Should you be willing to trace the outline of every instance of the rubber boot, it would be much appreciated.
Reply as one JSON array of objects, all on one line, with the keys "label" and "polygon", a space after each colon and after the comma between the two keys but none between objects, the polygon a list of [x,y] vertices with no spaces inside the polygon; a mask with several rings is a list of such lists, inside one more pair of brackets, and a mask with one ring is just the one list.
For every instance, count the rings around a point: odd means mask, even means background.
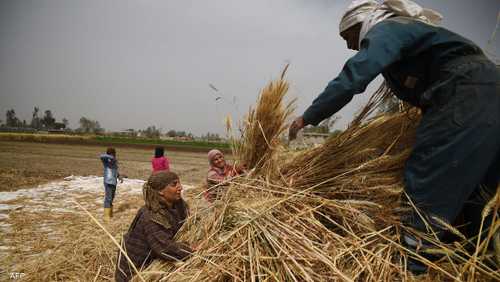
[{"label": "rubber boot", "polygon": [[107,221],[111,220],[112,214],[112,208],[104,208],[104,220]]},{"label": "rubber boot", "polygon": [[411,253],[416,253],[426,259],[430,261],[435,261],[439,260],[442,256],[431,254],[425,251],[430,250],[437,248],[433,244],[427,241],[420,238],[415,237],[415,235],[404,232],[402,234],[402,242],[405,247],[410,251],[406,263],[407,263],[406,268],[416,276],[427,273],[429,266],[423,262]]},{"label": "rubber boot", "polygon": [[410,256],[408,256],[407,261],[407,266],[406,264],[407,270],[408,270],[414,275],[416,276],[421,275],[427,273],[429,267],[420,261]]}]

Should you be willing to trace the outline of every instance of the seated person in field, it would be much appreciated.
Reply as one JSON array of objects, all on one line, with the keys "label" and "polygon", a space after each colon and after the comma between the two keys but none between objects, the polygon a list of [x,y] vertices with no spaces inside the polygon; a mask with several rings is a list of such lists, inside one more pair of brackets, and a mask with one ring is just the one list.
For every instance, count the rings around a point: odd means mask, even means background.
[{"label": "seated person in field", "polygon": [[156,147],[155,150],[155,154],[153,159],[152,160],[152,166],[153,172],[162,171],[169,171],[170,169],[170,163],[168,158],[164,156],[164,147]]},{"label": "seated person in field", "polygon": [[[143,269],[150,265],[154,259],[169,261],[185,260],[193,251],[187,244],[176,242],[174,237],[183,224],[188,214],[188,206],[181,196],[182,187],[178,175],[172,172],[162,171],[151,175],[143,187],[143,193],[145,205],[139,209],[136,215],[123,239],[122,246],[133,263],[136,269]],[[129,281],[136,273],[123,253],[119,250],[117,265],[115,275],[116,281]]]},{"label": "seated person in field", "polygon": [[207,175],[207,189],[205,192],[205,197],[207,201],[212,202],[220,197],[222,192],[222,187],[229,185],[229,180],[234,177],[243,173],[244,173],[244,166],[238,166],[232,165],[226,162],[222,153],[222,152],[216,149],[212,149],[208,154],[209,168]]}]

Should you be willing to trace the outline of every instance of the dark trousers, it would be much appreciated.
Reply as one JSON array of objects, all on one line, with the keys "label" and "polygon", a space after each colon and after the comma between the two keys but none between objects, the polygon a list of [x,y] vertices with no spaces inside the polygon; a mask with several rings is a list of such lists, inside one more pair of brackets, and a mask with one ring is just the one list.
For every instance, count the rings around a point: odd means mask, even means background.
[{"label": "dark trousers", "polygon": [[[451,225],[462,210],[463,212],[468,236],[477,235],[481,219],[481,212],[486,203],[496,192],[500,178],[500,73],[494,64],[482,57],[470,59],[465,58],[441,71],[443,77],[425,97],[429,97],[423,116],[416,133],[416,142],[405,168],[405,191],[433,228],[441,236],[446,233],[438,221],[434,221],[431,217],[437,217]],[[425,224],[418,214],[414,212],[407,219],[407,224],[421,231],[426,232]]]},{"label": "dark trousers", "polygon": [[105,189],[104,208],[111,208],[115,196],[116,186],[117,185],[107,184],[105,183],[104,185]]}]

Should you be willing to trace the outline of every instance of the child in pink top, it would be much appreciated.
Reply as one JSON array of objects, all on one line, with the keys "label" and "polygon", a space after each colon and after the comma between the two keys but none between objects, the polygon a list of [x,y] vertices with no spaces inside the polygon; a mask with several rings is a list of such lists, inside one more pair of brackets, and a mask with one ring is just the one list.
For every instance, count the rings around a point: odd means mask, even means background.
[{"label": "child in pink top", "polygon": [[155,150],[155,156],[152,160],[152,163],[153,173],[159,171],[169,171],[170,167],[169,166],[169,160],[164,155],[164,148],[162,147],[156,147]]}]

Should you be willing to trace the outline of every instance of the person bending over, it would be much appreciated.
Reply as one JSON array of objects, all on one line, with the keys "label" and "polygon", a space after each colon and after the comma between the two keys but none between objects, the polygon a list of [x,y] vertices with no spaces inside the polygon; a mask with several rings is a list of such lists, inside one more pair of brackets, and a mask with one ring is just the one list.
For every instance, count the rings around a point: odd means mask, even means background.
[{"label": "person bending over", "polygon": [[[289,133],[291,139],[295,138],[298,131],[306,125],[316,125],[324,119],[334,114],[350,102],[355,94],[362,93],[373,79],[381,73],[387,84],[397,97],[422,110],[422,117],[417,129],[413,150],[406,163],[404,171],[405,192],[420,211],[415,211],[403,220],[406,225],[424,233],[431,235],[427,228],[426,221],[441,240],[447,231],[436,217],[449,224],[453,224],[460,212],[464,213],[467,230],[467,236],[471,238],[478,235],[482,209],[496,192],[500,178],[500,73],[496,65],[489,60],[477,45],[460,35],[437,25],[442,16],[436,12],[423,8],[410,0],[394,0],[378,2],[371,0],[356,0],[349,6],[340,23],[340,35],[346,40],[348,48],[359,51],[346,62],[341,72],[312,103],[304,113],[292,123]],[[407,247],[415,252],[433,246],[406,232],[401,239]],[[427,267],[410,261],[409,269],[416,273],[425,272]],[[483,232],[491,225],[491,216],[485,222]],[[498,243],[500,230],[494,237]]]}]

